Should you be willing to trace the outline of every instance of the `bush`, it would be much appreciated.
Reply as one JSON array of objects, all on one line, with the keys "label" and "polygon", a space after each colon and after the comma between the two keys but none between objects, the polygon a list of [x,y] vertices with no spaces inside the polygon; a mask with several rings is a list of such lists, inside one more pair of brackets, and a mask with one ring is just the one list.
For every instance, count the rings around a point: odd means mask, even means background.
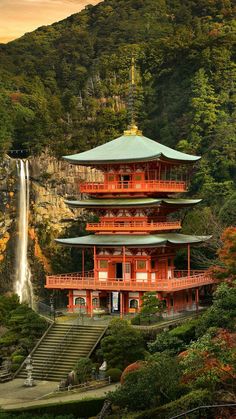
[{"label": "bush", "polygon": [[111,368],[106,371],[106,377],[110,377],[110,378],[112,382],[116,382],[120,381],[121,376],[123,371],[118,368]]},{"label": "bush", "polygon": [[155,407],[174,399],[180,395],[180,369],[176,359],[170,357],[163,353],[161,356],[152,357],[141,369],[132,371],[125,376],[124,383],[111,393],[108,396],[112,403],[122,408],[127,408],[134,411],[146,409],[151,406]]},{"label": "bush", "polygon": [[195,339],[196,325],[197,327],[198,322],[199,321],[195,319],[186,322],[183,324],[169,331],[170,336],[178,338],[182,340],[186,344],[190,343],[190,341]]},{"label": "bush", "polygon": [[137,315],[131,319],[131,324],[134,325],[140,325],[141,320],[140,319],[141,317],[139,313],[138,315]]},{"label": "bush", "polygon": [[12,358],[12,363],[15,364],[19,364],[19,365],[24,361],[25,357],[22,355],[13,355]]},{"label": "bush", "polygon": [[119,368],[122,370],[131,363],[144,358],[144,343],[142,335],[139,331],[134,329],[127,321],[118,319],[114,319],[110,324],[108,329],[107,334],[101,341],[101,348],[103,357],[107,362],[109,368]]},{"label": "bush", "polygon": [[152,353],[158,352],[162,352],[166,351],[172,354],[172,355],[176,354],[180,352],[185,348],[185,344],[182,340],[175,336],[171,336],[170,332],[162,332],[157,335],[156,339],[153,343],[149,343],[148,346],[149,351]]},{"label": "bush", "polygon": [[[182,396],[178,399],[159,407],[153,409],[147,410],[136,417],[136,419],[168,419],[173,416],[177,415],[202,405],[210,404],[212,398],[210,393],[206,390],[196,390]],[[196,418],[200,417],[198,412],[196,412]],[[201,410],[201,415],[204,412]]]},{"label": "bush", "polygon": [[[19,418],[21,414],[22,418],[28,417],[22,414],[29,414],[29,418],[34,418],[38,416],[47,415],[52,418],[56,417],[58,415],[62,416],[65,415],[74,415],[76,419],[77,417],[85,418],[95,416],[100,412],[103,406],[105,399],[104,397],[101,398],[85,399],[63,403],[58,403],[46,405],[42,405],[24,408],[16,409],[9,411],[9,415]],[[1,419],[1,412],[0,414],[0,419]],[[68,418],[68,416],[65,417]]]},{"label": "bush", "polygon": [[75,365],[74,369],[76,374],[77,382],[79,383],[83,383],[91,379],[93,364],[90,358],[89,358],[83,357],[85,358],[80,358]]}]

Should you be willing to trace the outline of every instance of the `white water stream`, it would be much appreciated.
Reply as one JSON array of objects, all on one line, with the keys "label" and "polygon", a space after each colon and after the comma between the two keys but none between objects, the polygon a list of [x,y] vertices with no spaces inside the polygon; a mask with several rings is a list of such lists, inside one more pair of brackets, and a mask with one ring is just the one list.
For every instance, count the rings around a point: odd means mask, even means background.
[{"label": "white water stream", "polygon": [[27,303],[31,307],[33,307],[33,289],[31,279],[31,273],[28,261],[28,257],[27,253],[28,247],[28,228],[29,206],[29,166],[27,160],[20,160],[17,163],[18,174],[19,178],[19,186],[18,209],[18,237],[16,245],[16,267],[15,290],[19,297],[21,302]]}]

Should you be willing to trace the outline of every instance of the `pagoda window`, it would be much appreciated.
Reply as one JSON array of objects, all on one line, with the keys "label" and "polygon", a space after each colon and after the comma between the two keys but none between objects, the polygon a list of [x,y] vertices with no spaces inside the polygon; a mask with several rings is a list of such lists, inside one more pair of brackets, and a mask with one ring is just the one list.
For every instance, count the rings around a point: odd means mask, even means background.
[{"label": "pagoda window", "polygon": [[155,260],[151,260],[151,269],[155,269]]},{"label": "pagoda window", "polygon": [[145,260],[138,260],[136,264],[137,268],[137,270],[146,270],[147,266],[147,261]]},{"label": "pagoda window", "polygon": [[196,299],[196,295],[195,290],[192,290],[192,300],[194,303]]},{"label": "pagoda window", "polygon": [[131,300],[130,301],[129,306],[130,308],[134,308],[137,309],[138,307],[138,300],[134,299],[133,299]]},{"label": "pagoda window", "polygon": [[92,306],[95,307],[99,307],[99,298],[95,297],[97,298],[93,298],[92,301]]},{"label": "pagoda window", "polygon": [[128,181],[129,183],[131,179],[131,175],[129,174],[123,174],[121,175],[120,176],[120,182],[123,183],[123,187],[127,187],[129,186],[128,183]]},{"label": "pagoda window", "polygon": [[75,305],[84,306],[85,306],[85,298],[81,297],[79,297],[75,299]]},{"label": "pagoda window", "polygon": [[106,260],[101,260],[100,259],[99,264],[100,269],[107,269],[108,267],[108,261]]},{"label": "pagoda window", "polygon": [[108,174],[108,182],[114,182],[115,180],[115,175],[113,174]]}]

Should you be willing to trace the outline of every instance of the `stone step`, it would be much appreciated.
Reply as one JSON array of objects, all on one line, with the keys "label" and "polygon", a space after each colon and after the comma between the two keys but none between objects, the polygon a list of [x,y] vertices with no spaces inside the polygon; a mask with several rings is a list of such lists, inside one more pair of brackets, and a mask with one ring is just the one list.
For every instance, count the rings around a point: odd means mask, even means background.
[{"label": "stone step", "polygon": [[[46,379],[50,381],[58,382],[66,378],[67,374],[72,370],[77,360],[81,357],[87,357],[94,346],[104,332],[104,326],[94,326],[74,325],[76,326],[61,324],[55,324],[40,344],[32,357],[33,363],[33,375],[34,379]],[[25,368],[18,373],[18,377],[26,378],[27,374]],[[66,347],[59,353],[60,344],[66,345]],[[69,337],[69,341],[67,345],[64,340]],[[70,339],[69,335],[70,330],[73,334]]]}]

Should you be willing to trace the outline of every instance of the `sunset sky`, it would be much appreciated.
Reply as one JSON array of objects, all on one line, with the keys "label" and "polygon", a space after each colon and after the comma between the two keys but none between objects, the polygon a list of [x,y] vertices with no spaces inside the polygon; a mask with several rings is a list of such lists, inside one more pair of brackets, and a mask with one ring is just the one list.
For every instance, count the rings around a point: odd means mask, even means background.
[{"label": "sunset sky", "polygon": [[32,31],[41,26],[50,24],[63,19],[68,16],[81,10],[86,4],[97,4],[100,0],[24,0],[0,0],[0,42],[5,43],[10,41],[23,35],[24,33]]}]

